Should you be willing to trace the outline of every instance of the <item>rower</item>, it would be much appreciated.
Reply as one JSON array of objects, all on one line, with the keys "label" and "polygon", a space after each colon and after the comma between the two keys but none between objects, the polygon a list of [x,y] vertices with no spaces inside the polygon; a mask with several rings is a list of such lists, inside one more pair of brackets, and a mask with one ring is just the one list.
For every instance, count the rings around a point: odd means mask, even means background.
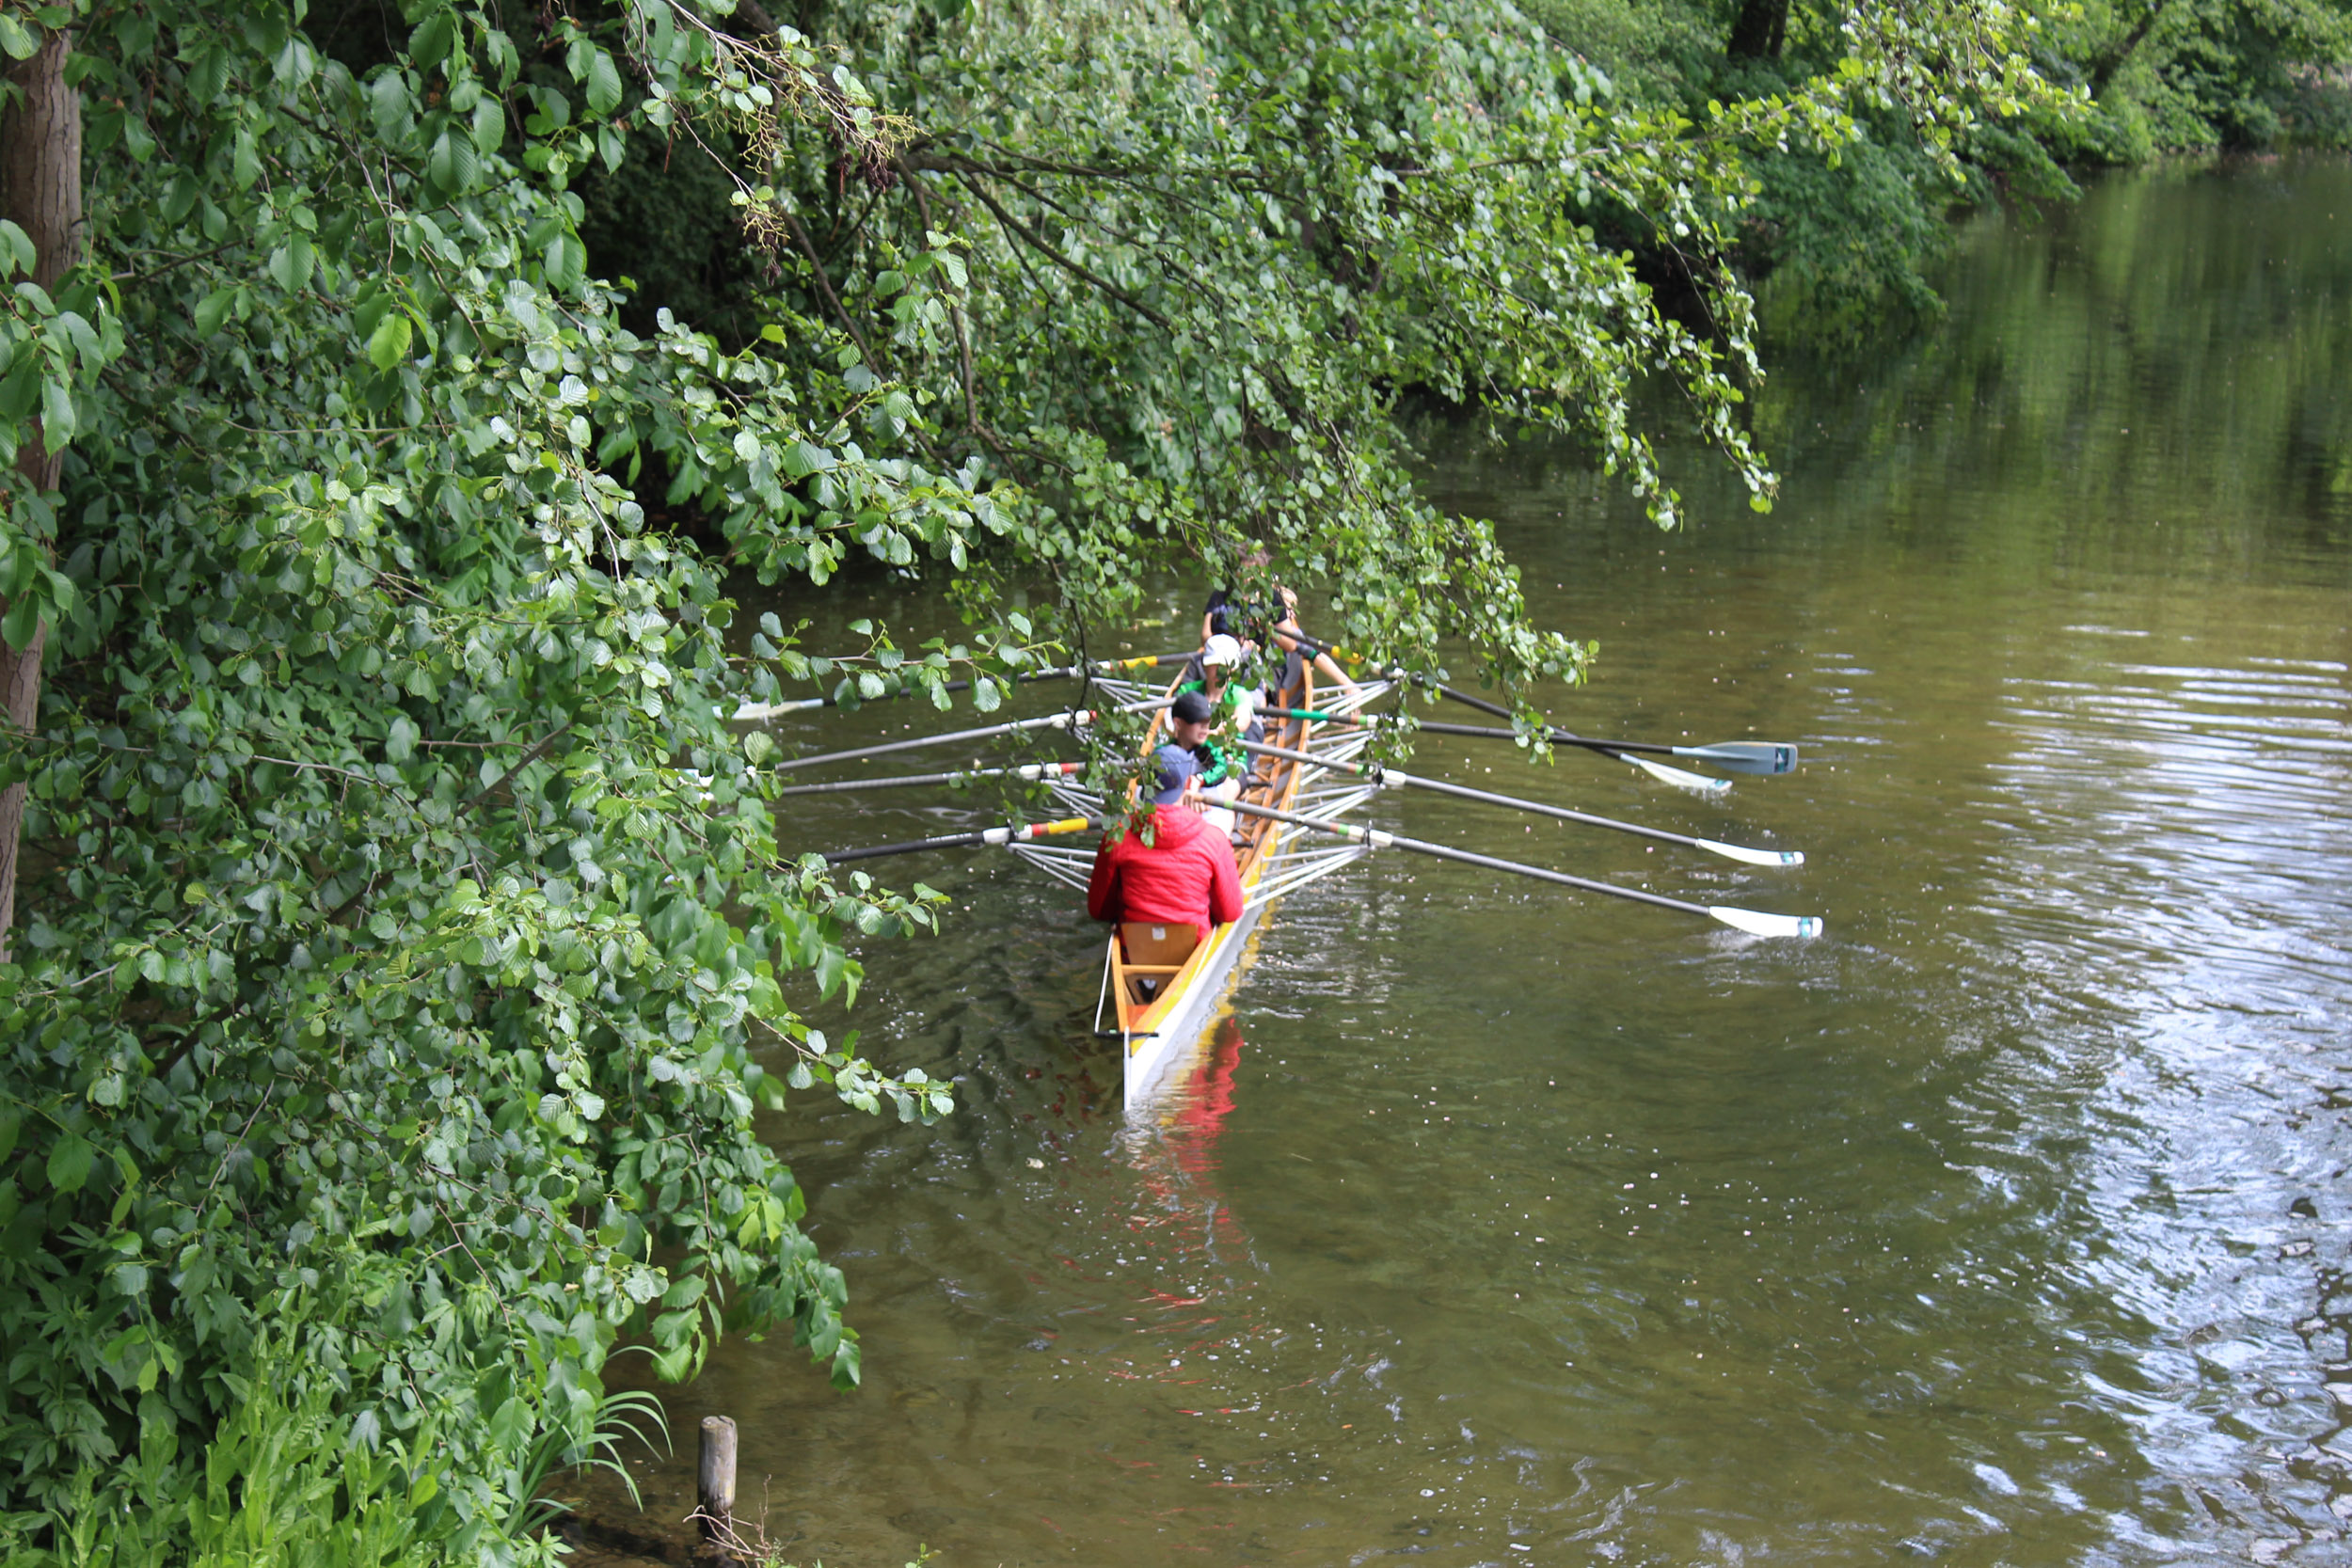
[{"label": "rower", "polygon": [[[1297,594],[1293,589],[1274,582],[1275,602],[1263,607],[1244,600],[1236,590],[1220,588],[1212,593],[1203,612],[1201,634],[1204,644],[1217,635],[1232,635],[1243,640],[1246,649],[1258,646],[1253,638],[1269,642],[1286,655],[1280,676],[1274,684],[1278,692],[1285,694],[1299,687],[1307,657],[1299,639],[1305,636],[1296,619]],[[1311,663],[1319,673],[1352,695],[1359,686],[1325,653],[1314,653]],[[1267,559],[1263,552],[1254,552],[1244,562],[1246,571],[1263,571]]]},{"label": "rower", "polygon": [[[1234,850],[1223,832],[1211,832],[1196,806],[1198,764],[1192,752],[1179,743],[1158,747],[1148,762],[1152,810],[1148,825],[1133,825],[1123,833],[1106,834],[1098,850],[1089,887],[1089,913],[1099,921],[1193,927],[1199,940],[1205,941],[1212,927],[1239,919],[1243,901]],[[1184,726],[1181,721],[1170,726],[1181,736],[1185,727],[1205,733],[1205,724]]]},{"label": "rower", "polygon": [[1250,759],[1239,742],[1263,739],[1263,726],[1255,720],[1256,696],[1230,676],[1244,657],[1240,641],[1227,635],[1212,635],[1202,654],[1203,677],[1180,684],[1169,710],[1171,733],[1196,758],[1200,766],[1200,810],[1212,831],[1232,835],[1236,820],[1228,805],[1243,793]]},{"label": "rower", "polygon": [[1255,717],[1260,694],[1232,677],[1247,656],[1240,640],[1220,632],[1208,637],[1200,655],[1200,675],[1178,685],[1178,692],[1200,692],[1212,705],[1211,722],[1215,732],[1254,741],[1263,740],[1263,724]]}]

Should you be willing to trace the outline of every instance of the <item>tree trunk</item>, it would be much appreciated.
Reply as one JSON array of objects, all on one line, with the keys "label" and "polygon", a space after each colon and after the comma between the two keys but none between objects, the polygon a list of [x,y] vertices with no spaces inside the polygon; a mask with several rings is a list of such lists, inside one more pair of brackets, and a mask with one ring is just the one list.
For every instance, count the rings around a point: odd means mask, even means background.
[{"label": "tree trunk", "polygon": [[1789,0],[1742,0],[1726,45],[1726,54],[1733,58],[1778,58],[1783,52]]},{"label": "tree trunk", "polygon": [[2093,64],[2088,83],[2093,99],[2103,98],[2112,78],[2129,59],[2166,10],[2169,0],[2150,0],[2140,17],[2123,38]]},{"label": "tree trunk", "polygon": [[[64,80],[71,35],[52,31],[35,55],[9,69],[10,102],[0,120],[0,215],[15,222],[31,240],[37,258],[32,279],[49,291],[79,258],[82,226],[82,122],[78,92]],[[22,651],[0,642],[0,721],[24,732],[36,726],[42,657],[49,627],[43,622]],[[12,944],[25,784],[20,782],[0,792],[0,961],[7,961]],[[63,453],[50,454],[35,423],[28,427],[18,455],[18,469],[38,491],[56,489]]]}]

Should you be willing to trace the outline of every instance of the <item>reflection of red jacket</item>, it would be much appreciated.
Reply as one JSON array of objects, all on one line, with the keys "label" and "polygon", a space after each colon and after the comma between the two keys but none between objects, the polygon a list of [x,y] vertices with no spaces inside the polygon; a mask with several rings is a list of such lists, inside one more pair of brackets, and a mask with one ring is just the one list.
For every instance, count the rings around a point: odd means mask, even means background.
[{"label": "reflection of red jacket", "polygon": [[1225,835],[1209,830],[1199,813],[1182,805],[1155,807],[1154,844],[1147,847],[1133,831],[1115,842],[1106,835],[1094,861],[1089,892],[1089,912],[1095,920],[1192,924],[1205,940],[1209,926],[1231,923],[1240,916],[1243,900],[1233,848]]}]

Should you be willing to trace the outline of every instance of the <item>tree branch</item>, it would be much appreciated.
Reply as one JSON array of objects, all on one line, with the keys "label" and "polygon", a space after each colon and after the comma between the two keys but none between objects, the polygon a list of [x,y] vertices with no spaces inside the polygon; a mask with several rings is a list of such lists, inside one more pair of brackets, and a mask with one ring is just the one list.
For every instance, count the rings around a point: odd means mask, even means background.
[{"label": "tree branch", "polygon": [[1166,332],[1175,330],[1171,321],[1120,288],[1060,253],[1046,240],[1008,213],[968,171],[962,178],[977,198],[993,214],[1004,227],[1066,271],[1090,284]]}]

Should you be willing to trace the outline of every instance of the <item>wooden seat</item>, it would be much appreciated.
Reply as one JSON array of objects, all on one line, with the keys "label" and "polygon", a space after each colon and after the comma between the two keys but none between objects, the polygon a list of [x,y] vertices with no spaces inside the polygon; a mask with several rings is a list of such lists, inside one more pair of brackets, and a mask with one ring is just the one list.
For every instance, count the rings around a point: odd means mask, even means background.
[{"label": "wooden seat", "polygon": [[1120,924],[1120,933],[1127,969],[1173,969],[1180,968],[1199,943],[1198,928],[1188,924],[1168,924],[1132,921]]}]

